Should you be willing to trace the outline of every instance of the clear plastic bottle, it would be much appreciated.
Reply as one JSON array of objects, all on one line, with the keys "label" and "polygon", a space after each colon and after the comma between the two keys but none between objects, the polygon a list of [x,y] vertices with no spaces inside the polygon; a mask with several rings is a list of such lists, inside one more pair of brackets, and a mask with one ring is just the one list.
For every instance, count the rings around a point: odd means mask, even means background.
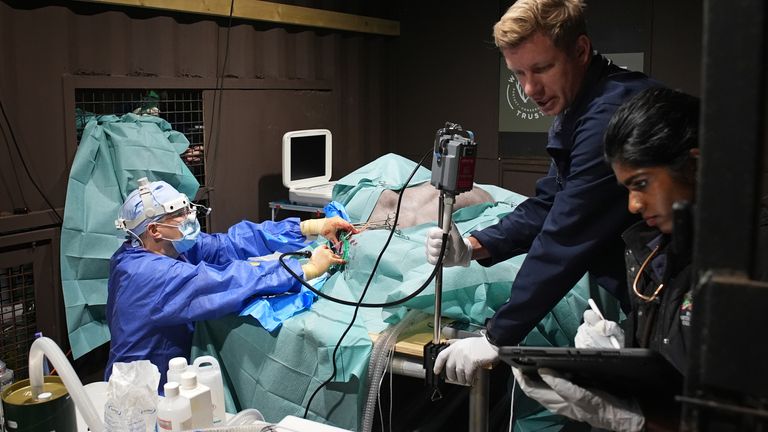
[{"label": "clear plastic bottle", "polygon": [[181,376],[181,380],[180,395],[189,400],[192,412],[191,428],[198,429],[213,427],[213,409],[210,388],[197,382],[197,374],[194,372],[184,372]]},{"label": "clear plastic bottle", "polygon": [[223,382],[220,367],[216,358],[211,356],[202,356],[195,359],[193,363],[193,370],[198,374],[198,382],[210,388],[211,392],[211,397],[213,405],[213,420],[214,426],[221,426],[226,424]]},{"label": "clear plastic bottle", "polygon": [[175,382],[181,384],[181,374],[189,370],[186,358],[182,357],[175,357],[170,360],[168,369],[167,374],[167,382]]},{"label": "clear plastic bottle", "polygon": [[179,384],[176,382],[169,382],[164,385],[164,391],[165,397],[161,399],[158,405],[157,420],[158,432],[169,431],[180,431],[192,429],[192,413],[190,401],[186,398],[179,395]]}]

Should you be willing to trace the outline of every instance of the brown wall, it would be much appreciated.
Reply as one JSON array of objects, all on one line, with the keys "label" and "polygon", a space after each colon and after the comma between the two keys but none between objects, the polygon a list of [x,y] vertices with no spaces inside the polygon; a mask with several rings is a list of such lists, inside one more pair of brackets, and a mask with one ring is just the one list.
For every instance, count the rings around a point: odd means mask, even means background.
[{"label": "brown wall", "polygon": [[[261,185],[272,185],[268,198],[287,197],[279,181],[274,185],[271,178],[280,172],[280,136],[289,129],[328,127],[334,132],[334,172],[336,178],[384,153],[388,142],[389,52],[390,37],[233,21],[222,101],[221,121],[206,126],[207,131],[221,129],[217,159],[206,168],[211,175],[212,200],[221,205],[211,216],[214,231],[242,218],[258,219],[268,214],[267,199],[260,197]],[[63,207],[69,168],[75,151],[73,91],[75,87],[187,88],[212,90],[216,87],[217,51],[220,64],[224,61],[227,20],[140,9],[122,9],[84,3],[37,2],[35,7],[20,1],[4,1],[0,3],[0,96],[32,175],[55,207]],[[0,134],[1,150],[0,218],[23,206],[35,211],[49,208],[22,170],[14,149],[7,158],[5,138]],[[204,92],[206,124],[210,119],[213,91]],[[11,223],[0,221],[0,232],[18,227],[19,217]]]},{"label": "brown wall", "polygon": [[450,0],[400,1],[401,34],[394,43],[394,76],[393,117],[395,137],[392,150],[417,161],[433,145],[435,132],[447,121],[456,122],[475,133],[478,145],[479,158],[476,181],[486,183],[497,183],[499,179],[497,158],[498,154],[498,141],[496,137],[498,126],[498,68],[499,54],[491,39],[491,28],[499,17],[499,2]]}]

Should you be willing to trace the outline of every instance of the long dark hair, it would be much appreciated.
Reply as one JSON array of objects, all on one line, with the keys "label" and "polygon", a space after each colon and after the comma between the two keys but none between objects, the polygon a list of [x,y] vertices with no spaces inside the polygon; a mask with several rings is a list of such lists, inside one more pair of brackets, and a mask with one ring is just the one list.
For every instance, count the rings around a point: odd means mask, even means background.
[{"label": "long dark hair", "polygon": [[699,99],[682,92],[666,88],[651,88],[642,91],[626,102],[615,112],[608,125],[605,135],[605,158],[610,163],[617,162],[634,167],[665,166],[673,173],[686,178],[692,178],[689,168],[690,150],[698,147]]}]

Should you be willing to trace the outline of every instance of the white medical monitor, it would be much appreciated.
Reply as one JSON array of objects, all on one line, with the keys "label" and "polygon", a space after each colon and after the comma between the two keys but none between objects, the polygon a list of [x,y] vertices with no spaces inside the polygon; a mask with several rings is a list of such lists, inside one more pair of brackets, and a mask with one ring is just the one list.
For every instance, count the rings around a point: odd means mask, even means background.
[{"label": "white medical monitor", "polygon": [[282,143],[282,177],[284,186],[290,189],[309,187],[329,182],[332,171],[332,136],[330,131],[326,129],[314,129],[310,130],[287,131],[283,136]]}]

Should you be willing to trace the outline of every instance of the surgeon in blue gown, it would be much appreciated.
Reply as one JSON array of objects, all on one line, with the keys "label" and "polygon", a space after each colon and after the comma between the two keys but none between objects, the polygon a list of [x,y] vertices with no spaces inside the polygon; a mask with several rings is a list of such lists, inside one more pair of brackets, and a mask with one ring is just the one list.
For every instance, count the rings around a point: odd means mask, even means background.
[{"label": "surgeon in blue gown", "polygon": [[[131,193],[121,208],[116,225],[127,234],[127,239],[111,258],[106,315],[111,334],[111,344],[105,379],[111,375],[113,363],[149,359],[161,372],[160,388],[165,384],[168,361],[175,357],[189,358],[194,322],[238,312],[256,296],[265,296],[299,291],[301,284],[275,261],[251,263],[246,258],[298,250],[306,246],[307,236],[320,235],[337,244],[336,234],[339,230],[356,233],[352,225],[338,217],[303,221],[293,218],[278,222],[267,221],[259,224],[243,221],[234,225],[225,233],[209,235],[201,232],[196,216],[198,209],[206,209],[191,203],[187,197],[165,182],[139,179],[139,188]],[[325,273],[330,266],[345,262],[326,246],[315,248],[308,263],[301,265],[295,260],[286,261],[295,272],[308,280]]]}]

